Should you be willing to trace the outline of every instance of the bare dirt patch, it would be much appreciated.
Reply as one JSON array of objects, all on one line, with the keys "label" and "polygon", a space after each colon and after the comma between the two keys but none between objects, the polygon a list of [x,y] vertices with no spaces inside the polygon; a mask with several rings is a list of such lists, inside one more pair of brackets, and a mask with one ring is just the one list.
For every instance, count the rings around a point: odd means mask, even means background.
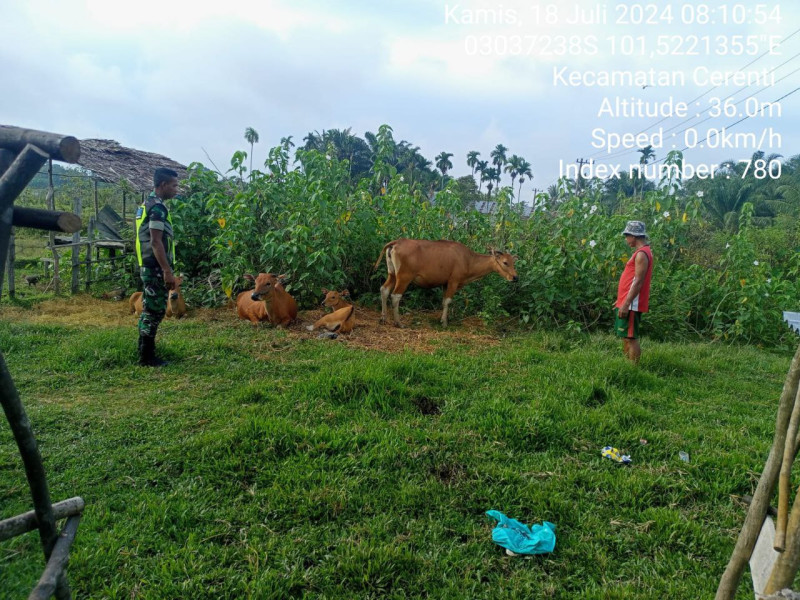
[{"label": "bare dirt patch", "polygon": [[[395,353],[406,351],[430,353],[443,346],[454,345],[468,346],[477,350],[498,344],[498,338],[478,317],[469,317],[451,324],[446,330],[439,323],[440,312],[436,311],[413,311],[402,316],[405,327],[397,328],[392,325],[380,323],[380,312],[369,308],[356,306],[356,326],[351,333],[338,336],[337,340],[325,340],[329,343],[343,343],[351,347]],[[0,318],[12,321],[23,321],[41,324],[56,324],[78,327],[102,327],[135,326],[136,318],[130,311],[127,299],[119,302],[95,298],[85,294],[43,301],[30,308],[6,305],[0,309]],[[250,326],[237,318],[233,306],[212,309],[200,308],[190,309],[185,319],[219,325]],[[304,328],[326,314],[321,310],[300,311],[297,322],[287,329],[288,337],[294,339],[316,339],[319,331],[309,332]],[[261,328],[270,328],[265,324],[260,324]]]}]

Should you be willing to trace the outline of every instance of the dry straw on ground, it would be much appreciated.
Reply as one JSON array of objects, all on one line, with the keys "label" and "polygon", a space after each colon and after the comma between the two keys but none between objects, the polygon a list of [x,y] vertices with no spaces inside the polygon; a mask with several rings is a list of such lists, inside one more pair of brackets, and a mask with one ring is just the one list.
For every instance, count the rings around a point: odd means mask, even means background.
[{"label": "dry straw on ground", "polygon": [[[452,324],[445,330],[438,323],[439,312],[423,311],[411,312],[403,316],[404,329],[380,324],[380,313],[372,309],[356,306],[356,326],[351,333],[325,342],[333,344],[341,343],[350,347],[394,353],[406,351],[430,353],[443,346],[462,345],[478,350],[498,343],[498,337],[487,328],[479,318],[471,317]],[[56,324],[79,327],[98,327],[135,326],[136,317],[130,313],[127,299],[118,302],[95,298],[89,295],[77,295],[44,301],[31,308],[8,305],[0,309],[0,318],[9,321],[23,321],[41,324]],[[196,308],[190,310],[185,320],[205,322],[210,326],[253,327],[250,323],[237,319],[234,307],[214,309]],[[309,332],[304,328],[324,315],[322,310],[301,311],[296,323],[286,330],[290,339],[316,339],[319,332]],[[257,326],[266,333],[272,328],[267,324]]]}]

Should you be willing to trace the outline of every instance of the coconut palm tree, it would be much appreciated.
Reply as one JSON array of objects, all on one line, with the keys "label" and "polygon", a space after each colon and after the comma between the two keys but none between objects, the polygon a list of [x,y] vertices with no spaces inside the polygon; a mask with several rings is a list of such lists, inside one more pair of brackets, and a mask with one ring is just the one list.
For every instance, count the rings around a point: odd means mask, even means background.
[{"label": "coconut palm tree", "polygon": [[504,170],[510,174],[511,178],[511,183],[512,191],[514,186],[515,180],[519,173],[519,169],[521,166],[523,159],[516,155],[512,155],[504,166]]},{"label": "coconut palm tree", "polygon": [[444,184],[444,179],[448,170],[452,169],[453,165],[449,159],[453,156],[453,153],[449,153],[444,151],[435,157],[436,163],[436,168],[442,172],[442,184],[441,186],[443,190]]},{"label": "coconut palm tree", "polygon": [[480,154],[478,151],[470,151],[467,155],[467,164],[472,170],[472,175],[474,179],[474,177]]},{"label": "coconut palm tree", "polygon": [[491,151],[490,156],[492,160],[492,164],[496,167],[498,172],[498,177],[501,172],[502,168],[507,162],[506,153],[508,148],[501,144],[498,144],[495,149]]},{"label": "coconut palm tree", "polygon": [[527,161],[525,159],[521,159],[518,171],[519,181],[519,188],[517,198],[519,202],[521,195],[521,188],[524,181],[533,179],[533,175],[531,169],[532,165]]},{"label": "coconut palm tree", "polygon": [[478,160],[475,167],[475,171],[480,174],[479,181],[478,191],[481,192],[482,184],[486,179],[483,176],[484,172],[488,169],[488,161],[482,160]]},{"label": "coconut palm tree", "polygon": [[253,150],[254,144],[259,142],[259,136],[257,132],[251,127],[247,127],[244,136],[247,142],[251,144],[250,163],[250,175],[252,180],[252,170]]},{"label": "coconut palm tree", "polygon": [[491,199],[491,193],[494,186],[495,181],[499,182],[500,178],[500,172],[498,168],[485,168],[481,175],[482,181],[487,181],[487,199]]}]

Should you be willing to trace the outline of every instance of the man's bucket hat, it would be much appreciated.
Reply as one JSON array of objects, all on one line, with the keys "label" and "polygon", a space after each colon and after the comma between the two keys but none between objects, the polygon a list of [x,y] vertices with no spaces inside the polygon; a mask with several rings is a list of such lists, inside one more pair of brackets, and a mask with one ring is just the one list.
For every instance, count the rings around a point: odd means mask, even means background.
[{"label": "man's bucket hat", "polygon": [[628,221],[622,235],[631,235],[637,237],[642,237],[649,242],[649,238],[647,235],[645,225],[642,221]]}]

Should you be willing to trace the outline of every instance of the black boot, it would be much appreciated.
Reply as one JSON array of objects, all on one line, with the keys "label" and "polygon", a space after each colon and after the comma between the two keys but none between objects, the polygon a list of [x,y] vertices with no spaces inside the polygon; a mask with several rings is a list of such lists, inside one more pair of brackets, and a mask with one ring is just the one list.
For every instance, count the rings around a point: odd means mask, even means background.
[{"label": "black boot", "polygon": [[143,335],[140,334],[139,347],[139,363],[141,366],[160,367],[165,366],[169,363],[160,359],[155,354],[155,338]]}]

